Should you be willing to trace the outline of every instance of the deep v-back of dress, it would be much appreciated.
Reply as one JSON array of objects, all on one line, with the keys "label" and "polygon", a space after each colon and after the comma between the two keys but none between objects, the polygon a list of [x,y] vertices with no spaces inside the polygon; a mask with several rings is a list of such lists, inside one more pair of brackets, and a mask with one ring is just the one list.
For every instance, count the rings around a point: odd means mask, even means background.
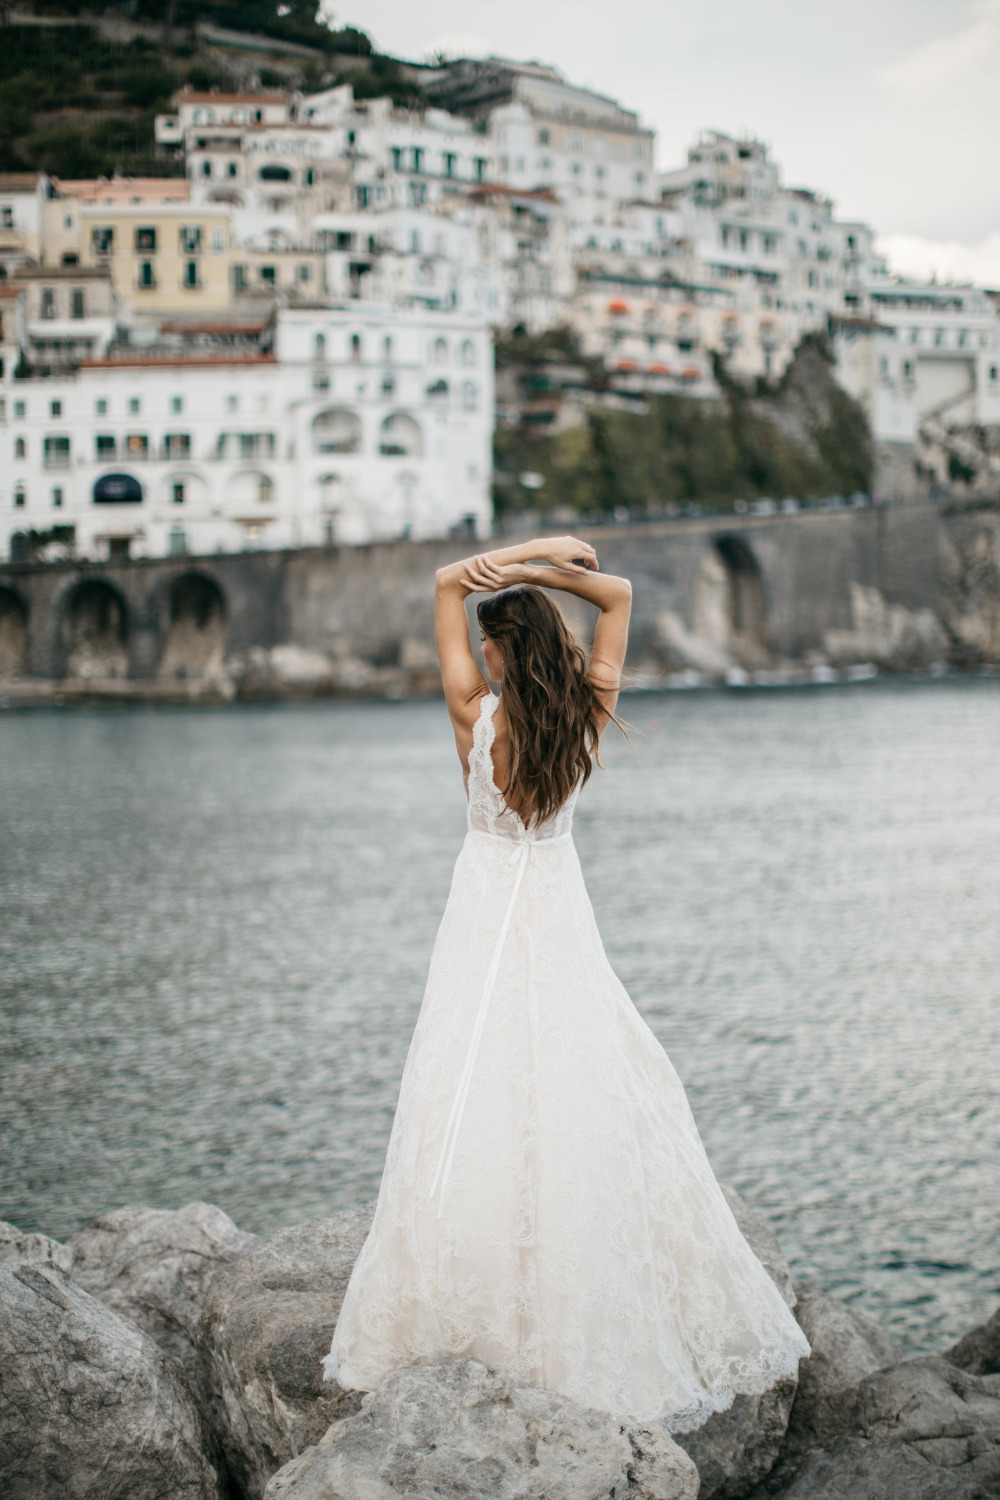
[{"label": "deep v-back of dress", "polygon": [[809,1346],[781,1296],[742,1236],[714,1177],[677,1074],[607,962],[571,837],[576,791],[552,819],[532,829],[509,808],[495,782],[492,759],[496,697],[484,697],[469,756],[468,828],[432,956],[426,990],[405,1067],[373,1226],[352,1274],[324,1371],[345,1386],[368,1390],[399,1366],[465,1354],[588,1406],[638,1418],[662,1417],[675,1432],[694,1428],[740,1393],[759,1393],[793,1370]]}]

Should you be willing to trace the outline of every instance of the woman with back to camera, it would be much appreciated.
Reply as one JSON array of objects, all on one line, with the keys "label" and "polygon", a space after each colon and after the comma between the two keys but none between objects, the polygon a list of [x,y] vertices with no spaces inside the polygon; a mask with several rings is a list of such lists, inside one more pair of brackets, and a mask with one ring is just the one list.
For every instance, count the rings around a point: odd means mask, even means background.
[{"label": "woman with back to camera", "polygon": [[[457,863],[404,1073],[374,1220],[349,1284],[323,1373],[346,1387],[370,1391],[397,1367],[465,1355],[590,1407],[641,1420],[660,1418],[676,1433],[695,1428],[741,1393],[759,1393],[794,1370],[809,1346],[781,1296],[742,1236],[709,1165],[680,1080],[608,964],[571,837],[574,804],[597,759],[601,731],[614,720],[631,605],[629,582],[600,574],[594,548],[570,536],[495,550],[445,567],[437,573],[436,632],[445,696],[468,786],[468,832]],[[574,593],[599,609],[589,664],[544,588]],[[470,592],[492,594],[477,606],[486,671],[501,693],[494,696],[471,651],[465,601]]]}]

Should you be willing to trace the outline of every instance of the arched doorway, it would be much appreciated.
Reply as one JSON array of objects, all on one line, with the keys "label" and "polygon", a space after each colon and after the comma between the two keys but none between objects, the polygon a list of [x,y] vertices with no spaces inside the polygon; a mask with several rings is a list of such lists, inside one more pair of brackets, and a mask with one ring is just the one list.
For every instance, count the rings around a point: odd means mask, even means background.
[{"label": "arched doorway", "polygon": [[128,628],[125,602],[117,590],[103,580],[89,579],[78,584],[69,596],[63,620],[64,677],[86,680],[98,678],[125,678],[128,671]]},{"label": "arched doorway", "polygon": [[183,574],[174,580],[168,594],[168,628],[162,651],[159,674],[164,679],[179,681],[201,678],[220,665],[224,657],[226,641],[226,608],[222,591],[214,581],[202,574],[192,572]]},{"label": "arched doorway", "polygon": [[691,627],[695,634],[728,654],[741,665],[750,669],[764,666],[770,658],[765,597],[760,567],[749,545],[739,535],[728,533],[714,537],[702,560],[695,585]]},{"label": "arched doorway", "polygon": [[26,603],[14,590],[0,586],[0,677],[15,675],[25,672],[27,667],[28,635],[28,611]]}]

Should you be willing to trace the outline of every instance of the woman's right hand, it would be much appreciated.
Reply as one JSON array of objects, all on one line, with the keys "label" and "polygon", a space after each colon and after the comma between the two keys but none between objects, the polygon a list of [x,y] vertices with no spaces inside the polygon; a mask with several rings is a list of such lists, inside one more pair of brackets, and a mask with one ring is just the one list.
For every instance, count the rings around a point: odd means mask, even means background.
[{"label": "woman's right hand", "polygon": [[544,538],[539,541],[540,555],[546,559],[551,566],[569,572],[581,573],[599,571],[599,564],[595,549],[589,544],[570,535],[556,538]]}]

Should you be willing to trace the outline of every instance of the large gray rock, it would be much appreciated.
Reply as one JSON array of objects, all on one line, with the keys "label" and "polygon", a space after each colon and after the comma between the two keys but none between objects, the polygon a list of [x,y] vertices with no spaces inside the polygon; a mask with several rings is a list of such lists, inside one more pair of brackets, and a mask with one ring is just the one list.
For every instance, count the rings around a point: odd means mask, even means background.
[{"label": "large gray rock", "polygon": [[[973,1377],[934,1355],[905,1360],[869,1375],[856,1384],[826,1397],[822,1427],[828,1443],[837,1437],[860,1437],[875,1443],[905,1446],[926,1464],[948,1470],[971,1483],[979,1483],[989,1495],[1000,1495],[1000,1376]],[[785,1459],[774,1477],[781,1480]]]},{"label": "large gray rock", "polygon": [[933,1466],[903,1445],[874,1443],[858,1438],[839,1438],[828,1451],[812,1450],[793,1465],[785,1466],[752,1492],[748,1500],[860,1500],[988,1500],[991,1492],[962,1472]]},{"label": "large gray rock", "polygon": [[239,1230],[224,1212],[214,1205],[196,1202],[170,1212],[139,1206],[127,1206],[97,1217],[69,1238],[73,1280],[120,1314],[133,1320],[178,1364],[201,1402],[209,1395],[201,1354],[196,1341],[205,1289],[216,1270],[249,1252],[259,1242],[257,1236]]},{"label": "large gray rock", "polygon": [[[796,1379],[790,1376],[758,1396],[737,1396],[728,1410],[713,1415],[699,1430],[677,1435],[677,1441],[695,1461],[701,1480],[698,1500],[739,1500],[770,1471],[782,1446],[796,1393]],[[796,1298],[789,1268],[776,1237],[764,1218],[727,1185],[723,1187],[726,1197],[742,1233],[791,1308],[795,1306]]]},{"label": "large gray rock", "polygon": [[693,1462],[657,1427],[629,1427],[602,1413],[582,1409],[559,1395],[520,1384],[472,1359],[457,1359],[399,1370],[385,1380],[360,1413],[333,1425],[319,1443],[276,1473],[266,1488],[266,1500],[432,1500],[447,1496],[475,1500],[695,1500],[699,1482]]},{"label": "large gray rock", "polygon": [[71,1270],[73,1258],[72,1251],[65,1245],[40,1233],[23,1231],[11,1223],[0,1221],[0,1264],[18,1264],[29,1262],[48,1264],[66,1272]]},{"label": "large gray rock", "polygon": [[1000,1373],[1000,1308],[988,1322],[975,1328],[944,1353],[943,1358],[957,1367],[975,1375],[987,1375]]},{"label": "large gray rock", "polygon": [[808,1283],[796,1283],[796,1316],[810,1343],[812,1355],[800,1364],[798,1388],[793,1405],[784,1452],[789,1453],[825,1446],[840,1430],[840,1407],[837,1397],[868,1375],[897,1362],[902,1357],[898,1346],[888,1333],[873,1319]]},{"label": "large gray rock", "polygon": [[322,1379],[322,1359],[327,1353],[350,1274],[371,1222],[375,1205],[371,1204],[279,1231],[214,1276],[206,1294],[198,1338],[208,1360],[211,1382],[223,1408],[221,1440],[229,1468],[249,1500],[259,1500],[272,1473],[319,1439],[331,1423],[358,1410],[361,1396]]},{"label": "large gray rock", "polygon": [[48,1265],[36,1263],[0,1267],[0,1491],[6,1500],[86,1500],[219,1500],[216,1475],[201,1450],[199,1420],[189,1397],[150,1338]]}]

